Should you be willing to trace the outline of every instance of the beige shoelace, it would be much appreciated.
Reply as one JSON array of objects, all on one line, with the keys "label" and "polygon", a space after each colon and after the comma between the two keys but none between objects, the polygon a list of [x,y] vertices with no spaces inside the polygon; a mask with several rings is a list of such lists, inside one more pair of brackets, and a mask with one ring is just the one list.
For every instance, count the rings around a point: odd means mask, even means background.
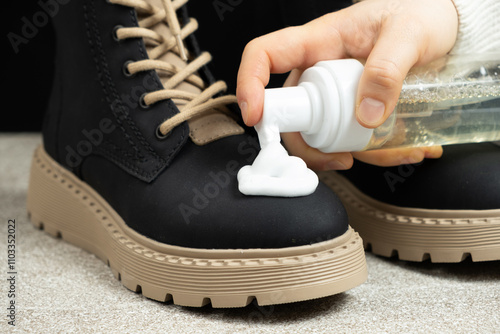
[{"label": "beige shoelace", "polygon": [[[214,110],[227,113],[226,104],[236,103],[236,97],[232,95],[214,96],[226,91],[227,87],[224,81],[218,81],[207,87],[203,80],[195,73],[211,60],[211,55],[205,51],[196,58],[188,62],[188,55],[183,43],[183,40],[198,28],[198,22],[193,18],[181,28],[175,11],[185,4],[189,0],[160,0],[164,8],[158,8],[143,0],[109,0],[113,3],[134,8],[141,17],[139,21],[139,27],[121,27],[115,31],[117,39],[138,38],[143,38],[155,43],[155,47],[148,51],[149,59],[132,62],[127,65],[127,70],[131,75],[143,71],[153,70],[160,71],[169,75],[169,79],[163,82],[164,89],[148,93],[144,97],[143,101],[147,106],[162,100],[173,99],[184,101],[177,104],[180,112],[162,123],[158,128],[162,135],[166,135],[174,128],[182,123],[195,117]],[[188,63],[182,68],[160,59],[164,54],[174,52],[182,59]],[[151,29],[158,24],[166,24],[172,36],[164,36]],[[178,86],[185,81],[201,90],[200,94],[178,89]]]}]

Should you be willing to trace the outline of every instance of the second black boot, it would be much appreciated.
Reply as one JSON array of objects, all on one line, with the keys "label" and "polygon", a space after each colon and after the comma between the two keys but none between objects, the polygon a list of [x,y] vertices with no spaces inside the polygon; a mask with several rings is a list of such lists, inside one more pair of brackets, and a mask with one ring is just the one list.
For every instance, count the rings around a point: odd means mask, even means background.
[{"label": "second black boot", "polygon": [[379,167],[356,161],[350,170],[338,172],[326,172],[321,174],[324,182],[331,186],[342,200],[349,214],[351,224],[361,235],[366,245],[373,253],[384,256],[395,256],[402,260],[417,261],[429,260],[433,262],[460,262],[470,257],[472,261],[489,261],[500,260],[500,145],[494,142],[443,146],[443,156],[439,159],[429,159],[417,164],[404,165],[392,167]]},{"label": "second black boot", "polygon": [[189,18],[183,1],[101,0],[75,0],[61,5],[54,21],[57,38],[54,85],[43,129],[43,144],[35,152],[31,170],[27,206],[32,222],[49,233],[94,253],[107,264],[123,285],[152,299],[190,306],[238,307],[247,305],[255,298],[260,305],[293,302],[326,296],[345,291],[364,282],[367,276],[362,240],[349,226],[346,211],[337,196],[322,183],[311,196],[293,198],[249,197],[239,193],[236,177],[239,168],[252,162],[259,150],[258,141],[234,120],[234,96],[224,95],[225,84],[212,78],[207,68],[211,55],[199,50],[193,34],[197,27],[196,20]]}]

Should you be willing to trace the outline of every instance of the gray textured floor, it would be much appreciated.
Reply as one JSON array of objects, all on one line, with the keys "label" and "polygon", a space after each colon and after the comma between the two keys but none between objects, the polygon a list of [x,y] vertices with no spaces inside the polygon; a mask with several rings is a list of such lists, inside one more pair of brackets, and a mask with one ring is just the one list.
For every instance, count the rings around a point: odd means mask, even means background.
[{"label": "gray textured floor", "polygon": [[342,294],[318,300],[285,305],[262,307],[252,304],[242,309],[192,309],[154,302],[127,290],[116,281],[105,264],[92,255],[62,241],[49,236],[31,226],[25,213],[25,198],[31,152],[40,141],[38,134],[1,134],[0,139],[0,210],[1,214],[0,253],[2,258],[0,307],[1,313],[0,333],[13,332],[14,328],[7,324],[8,290],[7,275],[7,220],[16,219],[16,331],[22,333],[274,333],[500,333],[500,262],[451,264],[409,263],[381,258],[368,254],[369,278],[365,284]]}]

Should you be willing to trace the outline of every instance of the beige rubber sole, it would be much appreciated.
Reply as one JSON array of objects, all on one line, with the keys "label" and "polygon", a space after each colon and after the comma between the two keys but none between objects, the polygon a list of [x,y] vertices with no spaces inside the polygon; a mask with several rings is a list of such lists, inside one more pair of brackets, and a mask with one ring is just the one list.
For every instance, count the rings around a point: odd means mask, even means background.
[{"label": "beige rubber sole", "polygon": [[465,210],[429,210],[399,207],[380,202],[362,193],[345,178],[337,173],[333,172],[321,172],[320,179],[333,189],[342,201],[348,212],[351,226],[361,235],[366,249],[371,251],[375,254],[388,257],[397,257],[402,260],[415,261],[419,262],[430,258],[430,261],[447,263],[460,262],[470,256],[473,261],[487,261],[500,260],[500,210],[485,210],[481,211]]},{"label": "beige rubber sole", "polygon": [[186,248],[163,244],[142,236],[129,228],[112,208],[91,188],[55,162],[40,147],[35,151],[32,164],[27,201],[28,212],[34,225],[54,236],[59,237],[94,254],[109,265],[114,275],[126,288],[158,301],[171,301],[178,305],[198,307],[211,303],[213,307],[244,307],[255,299],[259,305],[267,305],[293,302],[323,297],[346,291],[363,283],[368,278],[362,239],[351,228],[343,235],[335,239],[305,246],[276,249],[239,249],[217,250]]}]

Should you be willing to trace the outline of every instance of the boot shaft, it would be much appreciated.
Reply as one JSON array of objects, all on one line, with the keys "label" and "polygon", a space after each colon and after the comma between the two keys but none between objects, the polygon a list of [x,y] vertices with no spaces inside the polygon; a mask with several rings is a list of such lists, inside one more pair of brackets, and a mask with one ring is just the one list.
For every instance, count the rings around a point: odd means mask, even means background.
[{"label": "boot shaft", "polygon": [[79,168],[88,155],[99,155],[119,166],[130,174],[144,181],[151,181],[167,166],[175,154],[187,140],[189,129],[186,123],[173,129],[166,140],[157,136],[157,126],[180,111],[171,100],[164,100],[149,106],[144,106],[141,100],[145,93],[163,88],[156,71],[144,71],[131,75],[124,69],[127,62],[148,59],[145,44],[141,38],[119,40],[116,35],[116,30],[120,27],[138,27],[137,15],[134,9],[114,4],[104,0],[74,0],[61,6],[59,12],[53,19],[56,35],[55,77],[43,129],[45,150],[57,161],[79,176]]}]

